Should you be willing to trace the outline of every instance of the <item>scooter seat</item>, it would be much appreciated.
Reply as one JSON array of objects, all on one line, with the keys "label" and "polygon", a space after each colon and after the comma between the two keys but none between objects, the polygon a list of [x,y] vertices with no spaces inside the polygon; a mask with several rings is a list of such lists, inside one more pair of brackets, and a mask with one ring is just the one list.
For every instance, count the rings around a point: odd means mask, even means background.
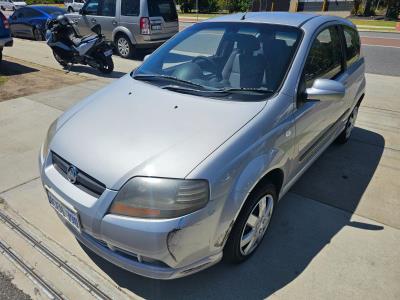
[{"label": "scooter seat", "polygon": [[98,35],[89,35],[85,36],[81,38],[74,38],[73,41],[74,45],[77,47],[81,45],[83,43],[89,42],[90,41],[98,37],[96,36]]}]

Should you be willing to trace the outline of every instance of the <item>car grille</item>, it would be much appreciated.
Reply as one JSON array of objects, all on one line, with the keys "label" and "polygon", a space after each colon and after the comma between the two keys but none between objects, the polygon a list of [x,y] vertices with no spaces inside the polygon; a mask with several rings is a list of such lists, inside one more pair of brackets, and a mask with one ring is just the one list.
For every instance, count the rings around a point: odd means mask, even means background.
[{"label": "car grille", "polygon": [[[76,180],[73,184],[82,190],[91,195],[95,197],[100,197],[107,187],[105,185],[79,169],[77,169],[78,171]],[[68,180],[67,175],[69,167],[73,165],[67,161],[56,154],[57,153],[52,152],[52,159],[53,165],[58,172],[64,177]]]}]

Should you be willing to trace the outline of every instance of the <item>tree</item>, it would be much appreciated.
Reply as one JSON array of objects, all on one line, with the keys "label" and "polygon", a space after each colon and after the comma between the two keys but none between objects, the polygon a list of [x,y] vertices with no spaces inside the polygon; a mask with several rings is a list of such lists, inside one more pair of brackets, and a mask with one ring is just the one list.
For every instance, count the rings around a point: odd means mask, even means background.
[{"label": "tree", "polygon": [[397,20],[399,16],[400,10],[400,0],[388,0],[388,5],[385,18]]}]

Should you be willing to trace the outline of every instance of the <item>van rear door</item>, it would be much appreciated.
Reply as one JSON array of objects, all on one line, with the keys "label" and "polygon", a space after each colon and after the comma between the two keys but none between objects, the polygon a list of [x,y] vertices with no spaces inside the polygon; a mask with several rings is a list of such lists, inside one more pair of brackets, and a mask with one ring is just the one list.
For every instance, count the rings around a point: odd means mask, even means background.
[{"label": "van rear door", "polygon": [[176,8],[175,0],[148,0],[148,10],[151,26],[151,40],[167,39],[171,37],[177,33],[179,29],[178,16]]}]

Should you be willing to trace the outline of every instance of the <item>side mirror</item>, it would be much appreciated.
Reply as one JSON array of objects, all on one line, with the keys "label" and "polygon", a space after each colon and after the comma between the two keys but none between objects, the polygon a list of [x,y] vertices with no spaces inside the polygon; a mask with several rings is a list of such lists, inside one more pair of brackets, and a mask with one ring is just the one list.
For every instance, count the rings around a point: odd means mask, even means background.
[{"label": "side mirror", "polygon": [[149,58],[151,54],[147,54],[144,58],[143,61],[145,61]]},{"label": "side mirror", "polygon": [[345,92],[345,86],[341,83],[333,80],[325,79],[316,79],[313,84],[311,88],[306,89],[307,100],[331,101],[337,101],[343,99]]}]

